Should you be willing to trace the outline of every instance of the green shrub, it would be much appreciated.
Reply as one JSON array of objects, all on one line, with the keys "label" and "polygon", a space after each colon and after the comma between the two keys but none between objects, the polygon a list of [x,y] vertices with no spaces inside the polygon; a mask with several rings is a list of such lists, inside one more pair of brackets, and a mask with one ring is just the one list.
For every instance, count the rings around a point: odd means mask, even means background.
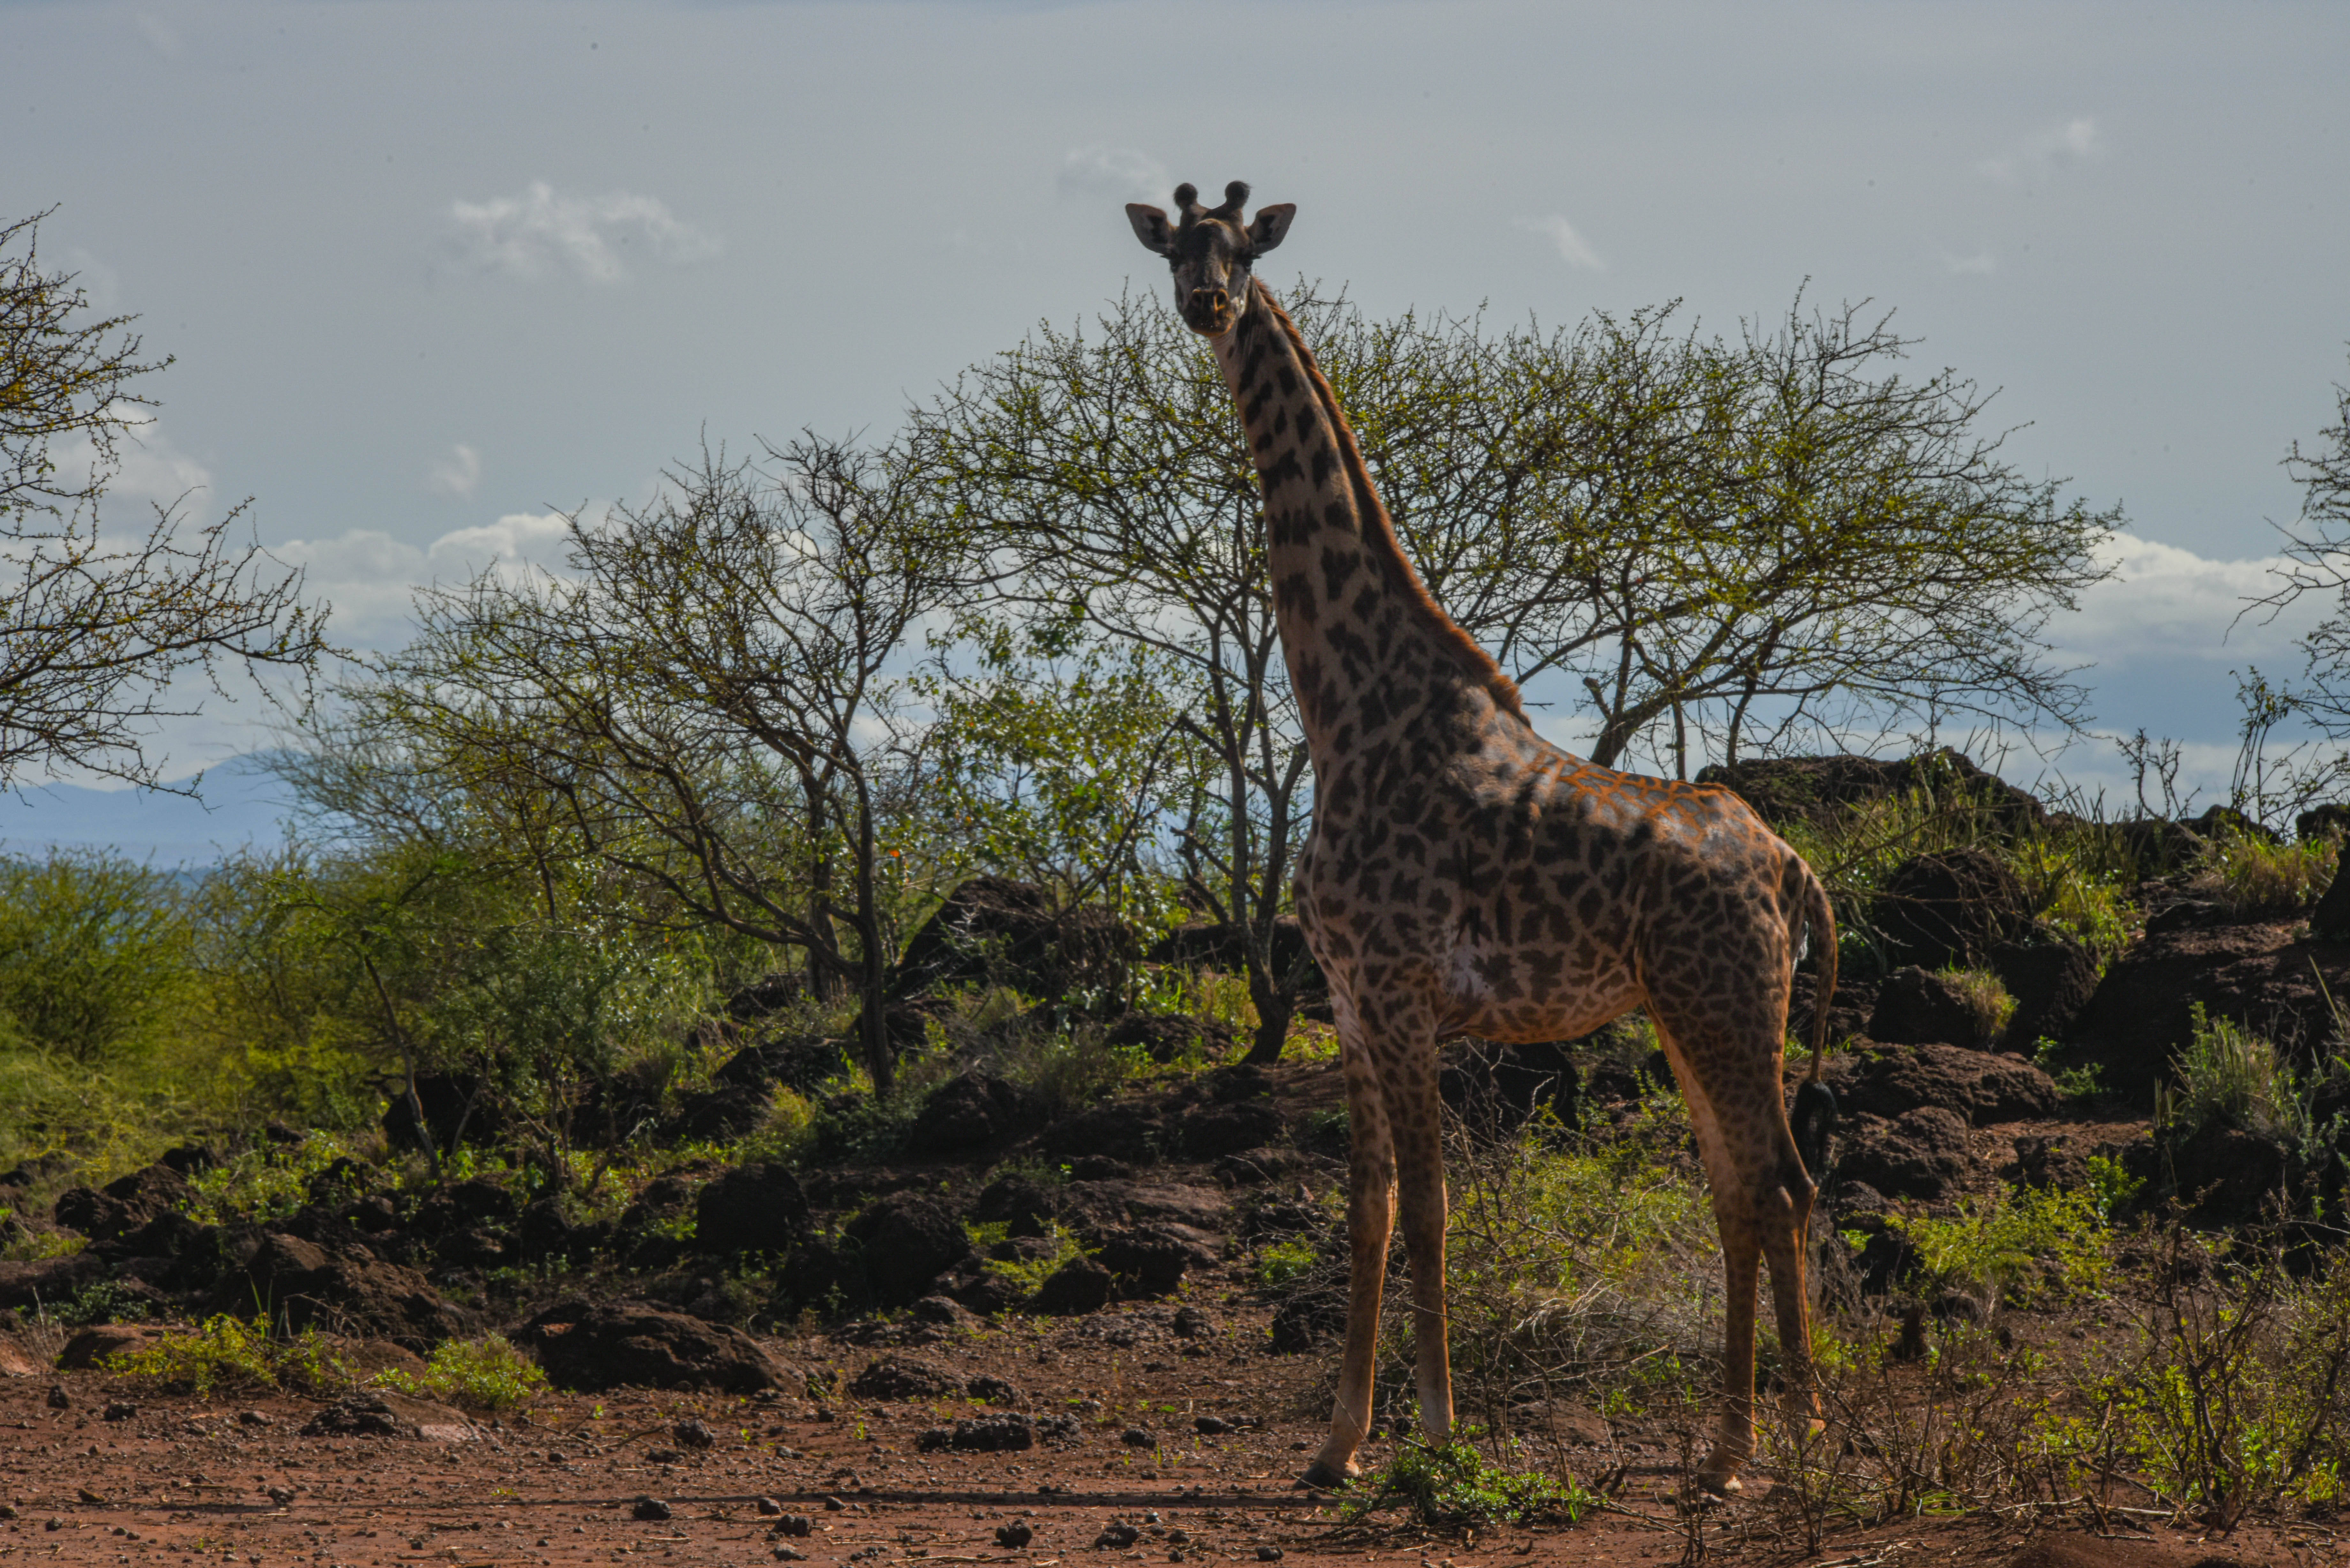
[{"label": "green shrub", "polygon": [[[983,1265],[987,1273],[1009,1281],[1025,1294],[1033,1294],[1051,1274],[1087,1251],[1075,1233],[1055,1222],[1049,1225],[1044,1239],[1050,1243],[1052,1250],[1033,1259],[1000,1259],[986,1256]],[[1009,1238],[1009,1222],[965,1222],[965,1231],[975,1247],[983,1253]]]},{"label": "green shrub", "polygon": [[1932,1294],[1953,1289],[1995,1293],[2020,1304],[2048,1297],[2075,1301],[2099,1291],[2111,1269],[2111,1233],[2106,1217],[2110,1197],[2087,1189],[2069,1191],[2027,1189],[1982,1199],[1962,1199],[1950,1217],[1890,1216],[1887,1222],[1905,1235],[1917,1254],[1920,1293]]},{"label": "green shrub", "polygon": [[1999,976],[1987,971],[1962,969],[1950,971],[1945,976],[1966,1012],[1975,1038],[1985,1043],[1996,1042],[2017,1007]]},{"label": "green shrub", "polygon": [[1259,1283],[1269,1289],[1280,1290],[1313,1271],[1320,1262],[1321,1251],[1310,1238],[1288,1238],[1270,1243],[1258,1251],[1256,1272]]},{"label": "green shrub", "polygon": [[470,1409],[499,1414],[548,1390],[548,1381],[543,1369],[500,1334],[472,1341],[449,1340],[435,1348],[422,1375],[392,1368],[371,1378],[372,1385],[416,1397],[438,1399]]},{"label": "green shrub", "polygon": [[207,1396],[216,1391],[254,1391],[279,1387],[322,1397],[349,1385],[352,1374],[314,1330],[285,1339],[273,1339],[262,1326],[222,1314],[186,1334],[170,1335],[140,1349],[107,1358],[107,1367],[119,1375],[151,1381],[170,1392]]},{"label": "green shrub", "polygon": [[1349,1504],[1349,1511],[1358,1517],[1402,1503],[1417,1522],[1427,1525],[1525,1523],[1540,1516],[1560,1517],[1572,1524],[1599,1501],[1576,1485],[1533,1469],[1511,1469],[1493,1464],[1465,1437],[1440,1449],[1414,1442],[1403,1444],[1388,1465],[1375,1475]]},{"label": "green shrub", "polygon": [[2167,1135],[2180,1138],[2206,1126],[2221,1125],[2276,1137],[2290,1147],[2300,1147],[2311,1136],[2310,1113],[2295,1075],[2272,1042],[2226,1018],[2211,1019],[2199,1001],[2192,1006],[2190,1041],[2177,1059],[2175,1088],[2158,1096],[2157,1123]]},{"label": "green shrub", "polygon": [[2224,825],[2205,850],[2194,879],[2195,888],[2220,904],[2236,919],[2288,918],[2310,909],[2330,882],[2339,860],[2340,842],[2331,837],[2299,843],[2279,844],[2231,825]]}]

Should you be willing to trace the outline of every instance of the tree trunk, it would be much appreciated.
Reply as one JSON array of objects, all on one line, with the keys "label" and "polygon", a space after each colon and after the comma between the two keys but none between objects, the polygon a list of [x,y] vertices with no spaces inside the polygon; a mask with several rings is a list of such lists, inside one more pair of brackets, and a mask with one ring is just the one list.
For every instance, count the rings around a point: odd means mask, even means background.
[{"label": "tree trunk", "polygon": [[1260,1018],[1255,1037],[1244,1059],[1253,1064],[1270,1065],[1278,1061],[1285,1044],[1287,1031],[1295,1012],[1296,984],[1278,984],[1273,980],[1269,964],[1253,954],[1248,966],[1251,994]]}]

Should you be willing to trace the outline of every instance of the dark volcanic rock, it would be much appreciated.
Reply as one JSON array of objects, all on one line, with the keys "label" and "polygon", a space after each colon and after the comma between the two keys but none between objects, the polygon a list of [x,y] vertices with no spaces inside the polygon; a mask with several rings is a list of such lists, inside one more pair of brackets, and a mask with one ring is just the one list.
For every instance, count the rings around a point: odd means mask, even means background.
[{"label": "dark volcanic rock", "polygon": [[1906,1112],[1888,1125],[1866,1126],[1854,1137],[1838,1164],[1839,1174],[1857,1182],[1863,1182],[1891,1197],[1938,1199],[1968,1177],[1973,1167],[1965,1124],[1957,1115],[1938,1106],[1926,1106]]},{"label": "dark volcanic rock", "polygon": [[595,1304],[574,1299],[538,1314],[516,1335],[516,1341],[534,1352],[554,1383],[568,1390],[595,1392],[629,1385],[666,1388],[705,1388],[748,1394],[782,1386],[783,1371],[756,1342],[739,1331],[639,1301]]},{"label": "dark volcanic rock", "polygon": [[2290,1207],[2289,1162],[2286,1149],[2276,1138],[2216,1123],[2199,1128],[2170,1150],[2170,1166],[2178,1199],[2189,1206],[2189,1221],[2200,1226],[2240,1226],[2261,1220],[2271,1207]]},{"label": "dark volcanic rock", "polygon": [[2029,927],[2030,910],[2022,887],[2008,866],[1991,852],[1970,846],[1917,857],[1898,866],[1881,887],[1871,907],[1871,918],[1895,962],[1932,970],[1979,963],[2000,942],[2012,939]]},{"label": "dark volcanic rock", "polygon": [[925,1452],[947,1449],[986,1452],[1020,1451],[1033,1448],[1035,1441],[1035,1426],[1029,1416],[1009,1413],[957,1420],[949,1428],[931,1428],[918,1435],[917,1449]]},{"label": "dark volcanic rock", "polygon": [[1170,1063],[1190,1053],[1213,1059],[1229,1054],[1239,1044],[1230,1027],[1216,1020],[1202,1020],[1187,1015],[1134,1012],[1113,1020],[1104,1030],[1105,1042],[1114,1046],[1141,1049],[1155,1063]]},{"label": "dark volcanic rock", "polygon": [[382,1337],[421,1353],[467,1330],[465,1314],[439,1295],[421,1273],[382,1260],[360,1245],[331,1250],[292,1235],[269,1232],[242,1268],[226,1276],[216,1295],[216,1310],[237,1314],[263,1311],[272,1324],[297,1332],[310,1327],[362,1337]]},{"label": "dark volcanic rock", "polygon": [[306,1438],[371,1437],[443,1441],[471,1441],[480,1435],[462,1413],[437,1403],[385,1391],[365,1390],[352,1393],[317,1411],[297,1434]]},{"label": "dark volcanic rock", "polygon": [[415,1229],[427,1235],[437,1235],[504,1224],[518,1217],[520,1204],[513,1190],[495,1181],[477,1178],[452,1184],[420,1205],[414,1222]]},{"label": "dark volcanic rock", "polygon": [[116,1241],[196,1197],[193,1189],[180,1172],[159,1162],[130,1173],[97,1190],[80,1186],[60,1193],[52,1210],[56,1223],[99,1241]]},{"label": "dark volcanic rock", "polygon": [[1128,1161],[1154,1159],[1166,1136],[1155,1113],[1147,1106],[1124,1102],[1094,1106],[1047,1127],[1040,1137],[1043,1150],[1050,1158],[1069,1159],[1088,1155],[1103,1155]]},{"label": "dark volcanic rock", "polygon": [[480,1080],[469,1075],[424,1075],[415,1080],[416,1097],[424,1110],[421,1131],[405,1087],[393,1091],[381,1123],[390,1145],[395,1149],[422,1150],[427,1131],[439,1147],[452,1148],[459,1140],[490,1143],[503,1131],[503,1125]]},{"label": "dark volcanic rock", "polygon": [[907,1153],[915,1158],[962,1154],[1027,1134],[1038,1119],[1036,1096],[1001,1078],[973,1071],[952,1077],[932,1093],[911,1125],[907,1139]]},{"label": "dark volcanic rock", "polygon": [[972,1255],[973,1249],[957,1210],[944,1199],[929,1193],[903,1193],[883,1198],[861,1212],[845,1227],[845,1234],[861,1248],[866,1281],[875,1301],[884,1306],[903,1306],[931,1293],[934,1281]]},{"label": "dark volcanic rock", "polygon": [[2332,1021],[2324,988],[2336,998],[2350,996],[2350,945],[2296,938],[2293,926],[2253,924],[2152,932],[2111,966],[2074,1026],[2071,1040],[2082,1058],[2103,1068],[2105,1086],[2140,1106],[2151,1105],[2155,1085],[2169,1078],[2176,1052],[2191,1037],[2191,1004],[2201,1001],[2212,1018],[2226,1018],[2303,1053],[2330,1034]]},{"label": "dark volcanic rock", "polygon": [[1342,1292],[1315,1290],[1294,1293],[1276,1309],[1271,1325],[1269,1348],[1275,1355],[1306,1354],[1345,1331],[1347,1305]]},{"label": "dark volcanic rock", "polygon": [[1175,1141],[1187,1159],[1206,1160],[1277,1141],[1284,1134],[1285,1125],[1276,1107],[1262,1099],[1197,1106],[1184,1113],[1174,1127]]},{"label": "dark volcanic rock", "polygon": [[[1151,947],[1146,956],[1151,963],[1186,965],[1235,974],[1244,973],[1248,966],[1248,938],[1246,929],[1234,922],[1200,922],[1180,926]],[[1299,920],[1294,916],[1277,916],[1274,924],[1270,955],[1275,971],[1285,973],[1302,961],[1308,974],[1302,990],[1317,994],[1326,992],[1326,982],[1310,954]]]},{"label": "dark volcanic rock", "polygon": [[1114,984],[1138,954],[1135,935],[1097,903],[1060,911],[1045,888],[993,877],[979,877],[962,883],[907,942],[890,986],[893,996],[911,996],[952,984],[1002,984],[1036,997],[1056,998],[1075,987]]},{"label": "dark volcanic rock", "polygon": [[905,1401],[918,1401],[961,1394],[963,1390],[963,1380],[931,1364],[897,1355],[884,1355],[868,1363],[849,1384],[849,1392],[862,1399]]},{"label": "dark volcanic rock", "polygon": [[1114,1276],[1114,1293],[1122,1299],[1155,1299],[1173,1294],[1190,1270],[1211,1268],[1217,1261],[1215,1253],[1205,1245],[1165,1227],[1135,1227],[1113,1231],[1103,1237],[1095,1257]]},{"label": "dark volcanic rock", "polygon": [[100,1258],[88,1251],[58,1257],[30,1261],[0,1261],[0,1311],[19,1310],[29,1312],[49,1309],[75,1295],[80,1289],[104,1277],[108,1270]]},{"label": "dark volcanic rock", "polygon": [[1847,754],[1809,757],[1752,759],[1728,765],[1711,764],[1700,770],[1696,782],[1731,788],[1773,827],[1797,824],[1823,825],[1850,807],[1926,785],[1946,799],[1962,796],[1977,801],[2002,826],[2012,830],[2039,824],[2046,810],[2032,794],[2002,781],[1955,750],[1945,748],[1905,759],[1887,760]]},{"label": "dark volcanic rock", "polygon": [[1996,943],[1989,954],[1988,967],[1998,975],[2016,1004],[2001,1044],[2001,1049],[2029,1055],[2042,1038],[2064,1040],[2095,992],[2100,976],[2094,953],[2077,942],[2059,939]]},{"label": "dark volcanic rock", "polygon": [[767,1085],[723,1083],[710,1090],[683,1096],[677,1114],[662,1124],[663,1136],[678,1141],[723,1142],[738,1138],[758,1127],[769,1115],[773,1102]]},{"label": "dark volcanic rock", "polygon": [[702,1189],[696,1201],[695,1250],[708,1253],[785,1253],[806,1238],[810,1223],[809,1204],[797,1179],[786,1166],[770,1163],[740,1167],[723,1173]]},{"label": "dark volcanic rock", "polygon": [[1888,1047],[1832,1057],[1825,1074],[1845,1110],[1894,1118],[1920,1106],[1939,1106],[1980,1125],[2051,1116],[2061,1099],[2048,1075],[2028,1062],[1948,1045],[1928,1044]]},{"label": "dark volcanic rock", "polygon": [[1032,1311],[1047,1315],[1074,1316],[1098,1312],[1109,1303],[1116,1281],[1108,1270],[1089,1257],[1078,1256],[1061,1267],[1045,1280],[1030,1303]]},{"label": "dark volcanic rock", "polygon": [[1993,1021],[1970,1001],[1965,989],[1952,974],[1909,966],[1896,970],[1883,981],[1867,1029],[1868,1038],[1887,1044],[1939,1044],[1988,1051],[1999,1036]]},{"label": "dark volcanic rock", "polygon": [[1582,1084],[1568,1042],[1507,1044],[1470,1037],[1447,1046],[1439,1079],[1440,1093],[1446,1106],[1475,1130],[1510,1131],[1522,1125],[1540,1109],[1546,1109],[1566,1127],[1575,1127],[1579,1119]]}]

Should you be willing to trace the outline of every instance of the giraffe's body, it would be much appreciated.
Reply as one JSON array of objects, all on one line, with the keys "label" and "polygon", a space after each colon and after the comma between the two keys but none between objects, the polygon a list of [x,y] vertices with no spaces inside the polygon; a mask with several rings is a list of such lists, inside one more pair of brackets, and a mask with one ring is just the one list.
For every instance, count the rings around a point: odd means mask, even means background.
[{"label": "giraffe's body", "polygon": [[1212,346],[1241,413],[1261,480],[1278,628],[1315,773],[1315,822],[1295,879],[1301,923],[1331,986],[1351,1119],[1349,1319],[1332,1431],[1307,1480],[1327,1485],[1349,1476],[1369,1423],[1373,1349],[1390,1229],[1399,1207],[1411,1272],[1421,1426],[1432,1442],[1449,1438],[1451,1408],[1444,1322],[1444,1185],[1439,1132],[1437,1042],[1464,1033],[1508,1042],[1573,1037],[1639,1006],[1655,1023],[1692,1117],[1723,1241],[1729,1308],[1725,1409],[1705,1479],[1726,1488],[1752,1449],[1752,1324],[1758,1262],[1769,1257],[1781,1341],[1807,1414],[1810,1401],[1802,1241],[1814,1194],[1783,1105],[1782,1055],[1792,971],[1807,927],[1825,941],[1824,987],[1833,987],[1833,927],[1823,890],[1804,862],[1730,792],[1630,776],[1580,761],[1537,736],[1502,670],[1431,601],[1402,553],[1343,413],[1295,327],[1247,266],[1284,235],[1292,208],[1266,208],[1243,230],[1240,185],[1211,213],[1180,189],[1181,229],[1153,207],[1128,208],[1138,234],[1176,266],[1179,306]]}]

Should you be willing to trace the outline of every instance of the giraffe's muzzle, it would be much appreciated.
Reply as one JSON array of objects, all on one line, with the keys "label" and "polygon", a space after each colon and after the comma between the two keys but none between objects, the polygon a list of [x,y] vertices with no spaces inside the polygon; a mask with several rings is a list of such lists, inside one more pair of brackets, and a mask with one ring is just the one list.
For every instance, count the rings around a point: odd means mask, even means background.
[{"label": "giraffe's muzzle", "polygon": [[1213,337],[1230,330],[1236,318],[1230,292],[1222,287],[1201,287],[1192,290],[1184,302],[1181,312],[1187,324],[1197,331]]}]

